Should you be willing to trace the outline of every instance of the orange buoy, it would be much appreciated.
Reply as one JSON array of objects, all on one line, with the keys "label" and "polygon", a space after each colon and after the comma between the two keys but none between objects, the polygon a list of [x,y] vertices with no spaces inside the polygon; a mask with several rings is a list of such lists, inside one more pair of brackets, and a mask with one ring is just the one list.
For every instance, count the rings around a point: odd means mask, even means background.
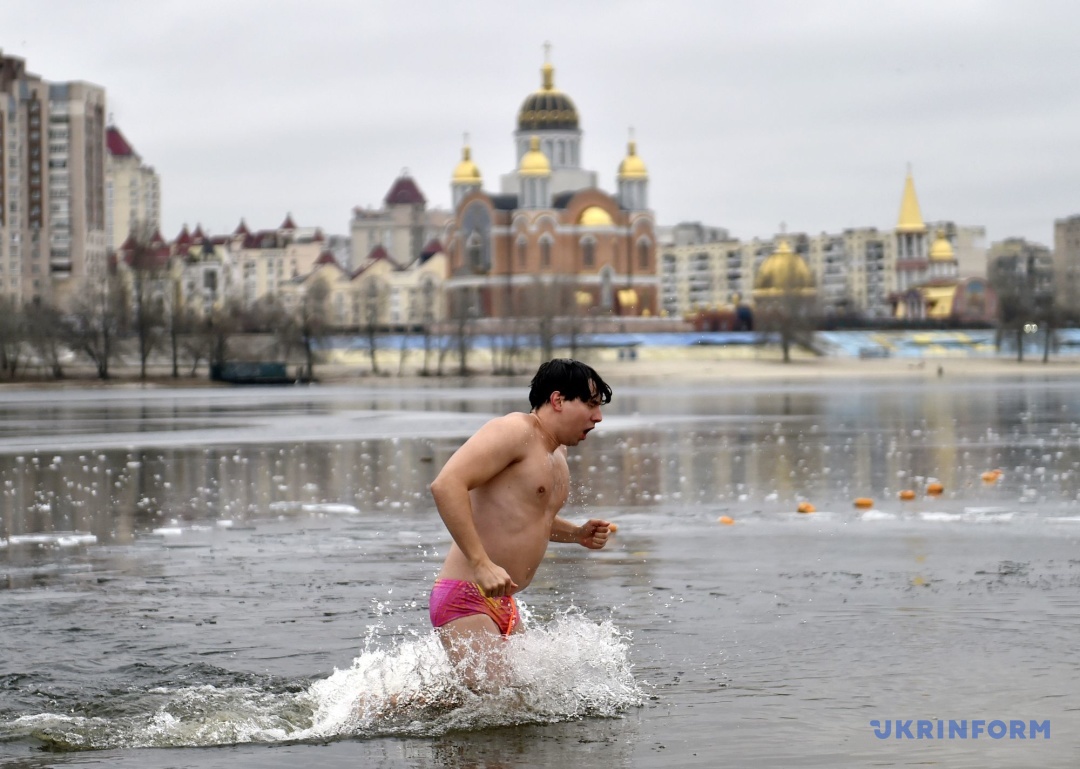
[{"label": "orange buoy", "polygon": [[810,503],[805,501],[799,503],[797,507],[797,512],[803,514],[807,514],[816,512],[816,508]]},{"label": "orange buoy", "polygon": [[936,496],[942,494],[944,489],[943,485],[939,482],[932,482],[927,485],[926,494]]},{"label": "orange buoy", "polygon": [[910,501],[915,499],[916,495],[914,491],[909,489],[899,491],[899,499],[906,501]]},{"label": "orange buoy", "polygon": [[610,523],[608,528],[610,533],[614,533],[618,531],[618,525],[615,523]]},{"label": "orange buoy", "polygon": [[983,473],[981,477],[983,481],[988,484],[996,483],[1001,478],[1002,472],[1000,469],[994,469]]},{"label": "orange buoy", "polygon": [[732,517],[724,515],[719,517],[718,520],[719,523],[727,525],[731,525],[734,524],[734,520]]},{"label": "orange buoy", "polygon": [[855,507],[860,508],[871,508],[874,504],[872,498],[860,497],[854,500]]}]

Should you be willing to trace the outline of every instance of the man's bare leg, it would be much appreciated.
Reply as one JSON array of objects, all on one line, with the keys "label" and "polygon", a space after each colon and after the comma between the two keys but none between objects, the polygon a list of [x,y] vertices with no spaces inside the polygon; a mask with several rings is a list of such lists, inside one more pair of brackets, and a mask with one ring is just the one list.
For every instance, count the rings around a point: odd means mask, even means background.
[{"label": "man's bare leg", "polygon": [[488,615],[476,614],[454,620],[438,628],[438,634],[452,664],[462,676],[466,685],[475,692],[494,691],[503,687],[509,681],[505,662],[503,645],[506,639],[499,630],[495,622]]}]

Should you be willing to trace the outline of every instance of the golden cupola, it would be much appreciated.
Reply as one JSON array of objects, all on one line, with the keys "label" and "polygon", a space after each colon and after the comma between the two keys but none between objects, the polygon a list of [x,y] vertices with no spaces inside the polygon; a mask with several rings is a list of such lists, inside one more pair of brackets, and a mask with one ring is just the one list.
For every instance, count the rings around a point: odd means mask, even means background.
[{"label": "golden cupola", "polygon": [[467,142],[463,147],[462,154],[462,158],[455,168],[452,177],[452,183],[456,185],[481,186],[482,182],[481,172],[478,167],[471,159],[471,151]]},{"label": "golden cupola", "polygon": [[936,233],[936,238],[930,249],[929,257],[931,261],[944,262],[956,261],[955,252],[944,230],[939,229]]},{"label": "golden cupola", "polygon": [[535,177],[540,176],[548,177],[551,173],[551,166],[547,157],[540,149],[540,138],[534,135],[530,139],[530,146],[529,151],[522,156],[518,170],[519,175]]},{"label": "golden cupola", "polygon": [[637,155],[636,146],[636,142],[632,138],[628,144],[627,154],[620,164],[618,169],[617,178],[621,180],[647,179],[648,175],[646,167],[642,159]]},{"label": "golden cupola", "polygon": [[542,68],[542,87],[527,97],[519,110],[518,123],[518,130],[522,132],[557,129],[577,129],[579,125],[578,113],[574,104],[570,97],[554,87],[554,67],[546,61]]},{"label": "golden cupola", "polygon": [[912,175],[909,169],[906,177],[897,227],[897,231],[901,233],[925,233],[927,228],[922,217],[920,208],[916,194]]},{"label": "golden cupola", "polygon": [[753,294],[756,298],[795,294],[807,295],[815,293],[815,282],[810,270],[803,258],[793,251],[786,237],[782,237],[774,253],[763,261],[755,278]]}]

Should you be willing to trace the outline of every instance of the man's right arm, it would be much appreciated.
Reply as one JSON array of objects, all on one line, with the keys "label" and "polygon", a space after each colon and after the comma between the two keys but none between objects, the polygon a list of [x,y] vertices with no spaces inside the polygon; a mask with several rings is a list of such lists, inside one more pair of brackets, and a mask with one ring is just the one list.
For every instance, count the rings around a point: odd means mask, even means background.
[{"label": "man's right arm", "polygon": [[528,431],[521,421],[510,416],[491,420],[473,435],[447,462],[430,487],[438,511],[453,539],[464,556],[474,574],[474,580],[488,596],[495,597],[512,594],[517,587],[505,569],[490,560],[475,525],[469,491],[488,482],[510,465],[522,457]]}]

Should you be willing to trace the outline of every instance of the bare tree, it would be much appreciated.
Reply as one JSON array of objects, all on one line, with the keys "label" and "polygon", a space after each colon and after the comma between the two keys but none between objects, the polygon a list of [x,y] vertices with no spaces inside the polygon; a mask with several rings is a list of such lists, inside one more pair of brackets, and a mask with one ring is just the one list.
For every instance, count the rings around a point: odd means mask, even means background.
[{"label": "bare tree", "polygon": [[429,360],[434,341],[436,314],[435,308],[436,296],[436,287],[433,279],[425,278],[421,283],[419,291],[414,294],[415,307],[412,317],[419,322],[423,341],[423,356],[420,373],[424,376],[430,375]]},{"label": "bare tree", "polygon": [[360,313],[359,322],[360,328],[366,339],[372,370],[375,375],[379,373],[377,357],[380,330],[382,330],[382,320],[389,297],[386,288],[377,280],[371,279],[362,287],[360,297]]},{"label": "bare tree", "polygon": [[24,309],[25,319],[26,340],[40,362],[53,378],[60,379],[64,377],[62,357],[66,349],[64,342],[67,336],[62,313],[52,305],[34,302]]},{"label": "bare tree", "polygon": [[308,381],[314,380],[315,349],[326,339],[328,329],[327,312],[327,300],[331,290],[325,281],[316,279],[304,293],[296,319],[297,334],[304,354],[306,375]]},{"label": "bare tree", "polygon": [[[458,362],[458,375],[463,376],[469,375],[468,360],[476,330],[476,320],[479,314],[479,298],[474,288],[465,287],[452,290],[448,295],[449,313],[449,333],[445,340],[444,355],[451,350],[456,350]],[[442,372],[442,357],[440,357],[439,372]]]},{"label": "bare tree", "polygon": [[124,292],[117,275],[110,274],[96,281],[88,280],[74,302],[70,313],[66,316],[67,336],[71,349],[85,356],[94,364],[99,378],[107,380],[110,376],[110,365],[118,350],[118,343],[125,316]]},{"label": "bare tree", "polygon": [[140,379],[145,381],[147,374],[147,360],[162,340],[166,327],[166,304],[170,294],[168,267],[169,256],[167,245],[155,239],[155,231],[147,222],[139,222],[134,225],[132,233],[132,248],[123,254],[131,275],[129,306],[131,314],[130,325],[136,336],[140,369]]},{"label": "bare tree", "polygon": [[24,353],[24,343],[26,339],[25,317],[14,301],[8,298],[0,298],[0,373],[12,379],[17,375]]}]

